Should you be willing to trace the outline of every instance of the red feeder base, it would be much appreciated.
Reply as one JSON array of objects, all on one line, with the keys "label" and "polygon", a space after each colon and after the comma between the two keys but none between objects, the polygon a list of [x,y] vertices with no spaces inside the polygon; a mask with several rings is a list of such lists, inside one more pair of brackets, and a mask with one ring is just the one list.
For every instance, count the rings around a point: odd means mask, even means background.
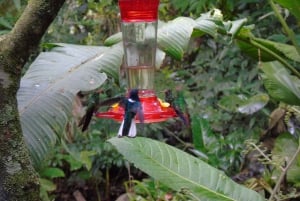
[{"label": "red feeder base", "polygon": [[[144,123],[152,123],[166,121],[167,119],[177,117],[175,110],[167,103],[162,103],[157,97],[153,91],[140,90],[139,95],[143,109],[144,115]],[[96,113],[96,117],[101,118],[107,118],[112,119],[118,122],[122,122],[124,114],[124,110],[121,106],[117,105],[116,106],[112,106],[107,112],[100,112]],[[138,117],[136,117],[136,122],[140,124]]]}]

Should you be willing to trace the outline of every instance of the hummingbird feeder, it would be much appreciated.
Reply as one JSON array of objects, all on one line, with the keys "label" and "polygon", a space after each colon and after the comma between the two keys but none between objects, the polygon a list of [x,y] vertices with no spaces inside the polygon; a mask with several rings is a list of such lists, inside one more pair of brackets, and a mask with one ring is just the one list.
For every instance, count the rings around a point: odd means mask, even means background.
[{"label": "hummingbird feeder", "polygon": [[[124,53],[124,68],[126,72],[126,81],[129,90],[134,89],[139,89],[139,96],[143,109],[145,123],[160,122],[177,116],[174,109],[167,103],[162,102],[156,95],[154,88],[154,81],[155,67],[157,43],[157,30],[158,12],[159,0],[119,0],[119,5],[121,16],[121,24]],[[111,107],[107,112],[100,112],[96,114],[97,117],[102,118],[110,118],[120,122],[123,120],[124,110],[122,107],[116,104]],[[136,118],[137,122],[140,120]]]}]

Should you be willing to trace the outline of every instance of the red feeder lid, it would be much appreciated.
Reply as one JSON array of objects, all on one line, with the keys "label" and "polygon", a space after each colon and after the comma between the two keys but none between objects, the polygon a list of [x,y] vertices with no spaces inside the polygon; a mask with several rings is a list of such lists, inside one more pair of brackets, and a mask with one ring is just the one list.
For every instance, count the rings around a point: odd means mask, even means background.
[{"label": "red feeder lid", "polygon": [[122,21],[125,22],[136,22],[147,21],[145,22],[156,21],[158,18],[158,10],[159,0],[119,0],[119,5],[121,16]]},{"label": "red feeder lid", "polygon": [[[153,92],[153,96],[140,96],[141,103],[143,108],[144,116],[144,123],[152,123],[166,121],[167,119],[177,117],[175,110],[167,103],[163,103]],[[118,122],[122,122],[124,114],[124,110],[121,106],[117,105],[116,106],[112,106],[107,112],[100,112],[96,113],[96,117],[101,118],[109,118],[114,120]],[[136,119],[137,123],[140,123],[138,118],[136,115]]]}]

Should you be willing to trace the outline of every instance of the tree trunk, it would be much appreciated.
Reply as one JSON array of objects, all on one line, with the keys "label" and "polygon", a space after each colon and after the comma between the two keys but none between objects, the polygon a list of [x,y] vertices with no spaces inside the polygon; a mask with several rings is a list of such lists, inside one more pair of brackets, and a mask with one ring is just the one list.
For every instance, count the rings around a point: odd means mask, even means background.
[{"label": "tree trunk", "polygon": [[35,201],[40,200],[39,195],[39,183],[38,176],[32,166],[27,148],[25,144],[21,130],[20,121],[17,108],[17,103],[16,94],[19,87],[21,76],[21,72],[24,65],[32,52],[36,50],[42,37],[50,24],[54,19],[65,0],[29,0],[27,6],[11,32],[4,36],[0,37],[0,122],[0,201]]}]

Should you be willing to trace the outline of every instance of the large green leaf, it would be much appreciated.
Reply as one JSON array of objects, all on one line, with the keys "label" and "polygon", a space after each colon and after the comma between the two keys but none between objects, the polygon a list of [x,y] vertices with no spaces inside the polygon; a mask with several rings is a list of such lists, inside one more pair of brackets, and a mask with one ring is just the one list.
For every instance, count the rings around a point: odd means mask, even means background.
[{"label": "large green leaf", "polygon": [[109,46],[111,46],[118,43],[122,41],[122,32],[119,32],[110,36],[104,41],[104,45]]},{"label": "large green leaf", "polygon": [[219,27],[218,26],[214,21],[211,11],[209,12],[203,14],[202,13],[200,17],[195,20],[196,24],[195,25],[196,35],[200,36],[206,33],[207,34],[212,35],[210,36],[215,37],[217,36],[217,32]]},{"label": "large green leaf", "polygon": [[257,48],[250,44],[250,42],[246,42],[242,40],[237,40],[237,44],[239,47],[243,52],[257,60],[260,60],[265,62],[269,61],[273,61],[277,59],[276,58],[270,54],[260,49],[260,52]]},{"label": "large green leaf", "polygon": [[295,61],[300,62],[300,56],[297,51],[295,47],[294,46],[282,43],[280,43],[272,41],[259,38],[253,38],[253,40],[254,40],[262,45],[267,48],[279,55],[283,57],[285,57],[291,60]]},{"label": "large green leaf", "polygon": [[113,76],[117,76],[118,69],[121,64],[123,54],[122,49],[119,45],[111,47],[84,46],[65,44],[59,44],[61,47],[55,47],[51,52],[42,52],[32,64],[21,80],[21,84],[17,96],[23,134],[28,145],[34,164],[38,165],[50,148],[56,143],[57,134],[61,134],[72,111],[72,103],[75,96],[79,91],[88,91],[96,89],[106,80],[106,76],[105,72]]},{"label": "large green leaf", "polygon": [[[260,38],[255,37],[251,32],[252,28],[251,26],[243,26],[240,30],[236,35],[237,42],[242,51],[248,54],[253,57],[262,61],[271,61],[278,60],[278,57],[285,59],[291,60],[296,62],[300,62],[300,56],[295,47],[291,45],[277,42]],[[260,51],[257,50],[259,49]]]},{"label": "large green leaf", "polygon": [[286,8],[300,21],[300,1],[298,0],[276,0],[274,1],[278,3],[282,6]]},{"label": "large green leaf", "polygon": [[[237,42],[242,51],[257,59],[259,59],[262,61],[273,61],[278,59],[273,55],[277,55],[279,57],[297,62],[300,62],[300,56],[294,46],[269,40],[254,37],[251,33],[243,31],[238,34],[237,40],[238,38]],[[267,50],[260,49],[260,54],[259,56],[258,48],[254,46],[250,43],[254,42],[265,48]],[[244,38],[247,37],[249,38],[246,40],[240,40],[240,38]]]},{"label": "large green leaf", "polygon": [[54,178],[65,177],[65,174],[63,170],[59,168],[50,167],[46,167],[48,168],[42,169],[43,170],[39,171],[39,175],[44,178],[44,177],[53,179]]},{"label": "large green leaf", "polygon": [[168,54],[178,60],[182,59],[184,52],[186,49],[188,45],[193,29],[195,25],[195,21],[193,19],[186,17],[179,17],[175,19],[174,20],[167,23],[160,28],[158,30],[158,45],[160,49],[161,49]]},{"label": "large green leaf", "polygon": [[199,159],[180,150],[164,143],[147,138],[139,137],[134,139],[128,138],[112,138],[108,141],[111,143],[117,148],[119,152],[123,154],[127,160],[134,163],[136,167],[175,190],[186,190],[196,196],[203,201],[227,201],[231,200],[240,201],[263,201],[264,199],[257,193],[234,182],[222,172],[207,164]]},{"label": "large green leaf", "polygon": [[300,105],[300,81],[297,77],[290,75],[288,71],[283,67],[281,63],[280,63],[276,61],[274,62],[270,62],[262,63],[262,67],[261,68],[263,72],[261,75],[263,79],[264,85],[268,91],[270,95],[270,96],[279,101],[281,101],[288,104],[295,105]]}]

